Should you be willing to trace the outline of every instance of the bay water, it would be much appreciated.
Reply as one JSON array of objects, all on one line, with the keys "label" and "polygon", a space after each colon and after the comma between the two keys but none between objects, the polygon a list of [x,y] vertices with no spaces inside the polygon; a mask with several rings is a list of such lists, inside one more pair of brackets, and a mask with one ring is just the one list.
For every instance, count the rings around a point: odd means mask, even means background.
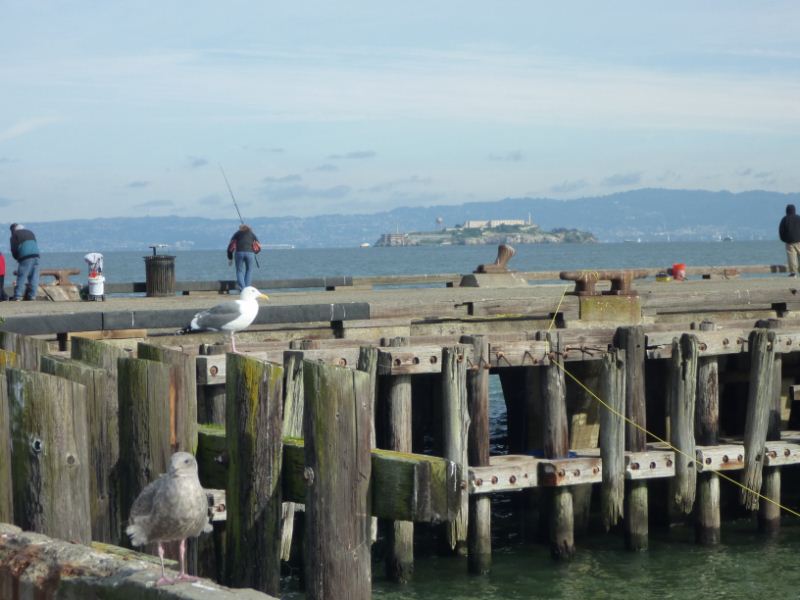
[{"label": "bay water", "polygon": [[[548,599],[710,599],[800,598],[800,569],[795,567],[800,551],[800,519],[785,513],[780,534],[770,539],[760,536],[751,517],[723,523],[721,546],[705,549],[694,544],[692,528],[684,526],[663,529],[651,528],[650,549],[642,553],[627,552],[621,532],[595,533],[576,539],[577,555],[571,562],[559,563],[552,560],[547,545],[527,540],[514,530],[507,494],[493,499],[493,554],[491,574],[481,577],[468,575],[465,558],[437,556],[428,552],[418,557],[412,582],[402,587],[385,580],[380,562],[373,565],[373,596],[378,599],[461,600]],[[521,271],[656,267],[666,268],[679,261],[690,266],[719,266],[786,263],[781,242],[727,242],[519,245],[509,267]],[[452,246],[442,247],[356,248],[268,250],[259,255],[261,266],[255,279],[272,279],[343,275],[361,276],[454,273],[470,273],[478,264],[494,262],[496,248],[487,246]],[[168,251],[176,256],[176,279],[181,280],[234,279],[234,269],[228,266],[224,251]],[[144,281],[144,247],[142,252],[105,252],[105,276],[108,282]],[[490,387],[490,413],[494,453],[504,453],[505,409],[498,379],[493,375]],[[87,272],[82,253],[43,253],[42,268],[75,267]],[[303,599],[293,578],[285,578],[282,598]],[[784,479],[800,477],[798,467],[783,468]]]}]

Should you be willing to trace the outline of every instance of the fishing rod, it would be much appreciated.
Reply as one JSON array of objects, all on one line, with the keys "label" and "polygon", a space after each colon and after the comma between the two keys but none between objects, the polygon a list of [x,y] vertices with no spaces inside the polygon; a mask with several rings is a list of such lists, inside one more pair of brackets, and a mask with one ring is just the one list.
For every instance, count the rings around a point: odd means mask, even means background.
[{"label": "fishing rod", "polygon": [[[223,168],[221,164],[218,165],[222,174],[228,190],[240,220],[241,224],[245,224],[240,211],[233,192]],[[259,263],[256,255],[254,254],[255,263],[258,268],[261,268]]]}]

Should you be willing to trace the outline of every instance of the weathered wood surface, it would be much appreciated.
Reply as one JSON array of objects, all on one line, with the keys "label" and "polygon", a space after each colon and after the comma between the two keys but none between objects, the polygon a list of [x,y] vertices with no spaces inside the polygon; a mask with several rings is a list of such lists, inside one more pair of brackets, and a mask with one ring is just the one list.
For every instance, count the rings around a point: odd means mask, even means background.
[{"label": "weathered wood surface", "polygon": [[624,509],[625,450],[625,355],[623,349],[609,354],[602,362],[600,398],[608,405],[600,407],[600,423],[599,442],[602,465],[601,508],[603,525],[607,531],[622,518]]},{"label": "weathered wood surface", "polygon": [[88,543],[91,539],[91,525],[89,491],[89,477],[90,461],[88,445],[86,389],[80,384],[47,374],[8,367],[5,371],[7,381],[12,451],[11,455],[15,522],[24,529],[79,543]]},{"label": "weathered wood surface", "polygon": [[304,421],[305,457],[307,479],[305,556],[306,592],[309,599],[349,598],[366,600],[371,597],[370,520],[370,500],[371,458],[369,390],[370,377],[364,372],[305,361],[303,367],[306,402]]},{"label": "weathered wood surface", "polygon": [[10,415],[8,400],[7,382],[5,368],[16,366],[16,353],[0,349],[0,522],[13,523],[13,502],[12,487],[11,454]]},{"label": "weathered wood surface", "polygon": [[697,366],[698,362],[697,339],[694,335],[685,334],[673,341],[672,356],[670,360],[668,390],[668,406],[670,442],[676,450],[676,460],[675,477],[671,482],[672,500],[676,509],[685,514],[689,514],[693,508],[696,493],[695,438],[695,407],[697,383]]},{"label": "weathered wood surface", "polygon": [[[284,392],[283,437],[296,438],[302,436],[304,404],[303,379],[303,352],[287,351],[284,355]],[[290,556],[294,526],[294,517],[297,506],[295,502],[284,501],[282,506],[281,543],[281,560],[288,561]]]},{"label": "weathered wood surface", "polygon": [[48,353],[48,345],[45,340],[0,330],[0,349],[13,353],[17,356],[16,361],[18,368],[34,371],[39,371],[40,357]]},{"label": "weathered wood surface", "polygon": [[[210,368],[201,368],[201,364],[198,360],[196,367],[197,371],[197,416],[198,424],[215,424],[225,426],[225,388],[224,377],[220,383],[205,383],[205,375],[214,369]],[[223,344],[201,344],[199,348],[201,356],[220,355],[224,356],[226,349]]]},{"label": "weathered wood surface", "polygon": [[168,365],[170,369],[169,400],[170,445],[173,452],[184,451],[195,454],[197,445],[197,392],[196,367],[194,357],[182,352],[168,348],[140,342],[137,347],[138,358],[156,361]]},{"label": "weathered wood surface", "polygon": [[283,366],[229,353],[227,357],[227,387],[226,438],[228,455],[226,563],[228,584],[238,587],[251,587],[272,594],[279,594],[282,499],[281,472],[282,458],[283,384]]},{"label": "weathered wood surface", "polygon": [[45,356],[41,358],[42,372],[57,376],[82,384],[86,390],[89,459],[89,470],[92,540],[119,545],[121,532],[116,470],[119,453],[118,406],[116,389],[112,388],[106,371],[78,361],[52,356]]},{"label": "weathered wood surface", "polygon": [[740,494],[740,501],[749,510],[758,510],[759,502],[758,494],[761,490],[763,462],[761,458],[764,454],[769,422],[769,416],[773,404],[772,391],[775,344],[775,334],[774,330],[758,329],[751,333],[749,340],[751,363],[744,437],[745,455],[745,466],[742,478],[743,489]]},{"label": "weathered wood surface", "polygon": [[[468,462],[471,467],[488,466],[490,458],[489,441],[489,343],[485,336],[462,337],[462,343],[469,344],[473,347],[472,359],[468,360],[467,383],[467,400],[470,422],[468,432]],[[489,497],[470,496],[469,501],[468,534],[468,570],[474,574],[487,574],[491,568],[491,507]]]},{"label": "weathered wood surface", "polygon": [[[719,440],[719,362],[717,357],[699,357],[698,365],[695,428],[696,442],[701,445],[717,445]],[[714,472],[702,473],[703,464],[698,455],[697,503],[695,525],[695,540],[702,545],[711,546],[719,544],[721,537],[720,489],[719,476]],[[710,321],[705,321],[700,324],[699,331],[714,331],[716,326]]]},{"label": "weathered wood surface", "polygon": [[[466,488],[466,476],[469,466],[467,449],[470,420],[469,414],[466,381],[466,362],[463,350],[466,346],[454,346],[443,349],[442,358],[441,392],[442,400],[443,450],[444,457],[459,465],[463,480],[458,483],[460,488]],[[447,542],[451,550],[458,552],[466,551],[468,520],[468,496],[464,493],[456,516],[447,525]]]},{"label": "weathered wood surface", "polygon": [[119,358],[117,362],[119,414],[119,479],[121,522],[127,522],[132,503],[145,486],[167,471],[168,461],[172,453],[170,445],[169,394],[170,376],[169,367],[158,362],[133,358]]},{"label": "weathered wood surface", "polygon": [[[380,380],[381,405],[385,408],[386,421],[385,426],[385,448],[396,452],[411,453],[413,438],[412,389],[411,376],[407,373],[383,376]],[[412,522],[395,521],[387,525],[386,575],[390,580],[402,583],[408,582],[413,574],[414,564],[413,541],[414,531]],[[378,356],[378,374],[392,372],[391,366],[395,359],[381,351]],[[401,363],[400,355],[409,356],[402,352],[401,347],[407,345],[407,338],[398,337],[390,341],[398,363]],[[390,368],[381,367],[388,361]]]}]

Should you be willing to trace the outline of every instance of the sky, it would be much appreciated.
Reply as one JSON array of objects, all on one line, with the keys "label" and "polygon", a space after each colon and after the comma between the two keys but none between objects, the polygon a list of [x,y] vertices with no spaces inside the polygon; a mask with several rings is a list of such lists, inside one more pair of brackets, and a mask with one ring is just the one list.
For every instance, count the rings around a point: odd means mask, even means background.
[{"label": "sky", "polygon": [[401,206],[426,206],[527,196],[569,199],[649,187],[740,191],[758,189],[796,193],[800,187],[797,159],[800,130],[800,3],[793,0],[558,1],[354,1],[128,1],[0,0],[0,208],[7,221],[46,221],[79,218],[173,215],[236,219],[223,170],[244,217],[303,216],[338,213],[373,213]]}]

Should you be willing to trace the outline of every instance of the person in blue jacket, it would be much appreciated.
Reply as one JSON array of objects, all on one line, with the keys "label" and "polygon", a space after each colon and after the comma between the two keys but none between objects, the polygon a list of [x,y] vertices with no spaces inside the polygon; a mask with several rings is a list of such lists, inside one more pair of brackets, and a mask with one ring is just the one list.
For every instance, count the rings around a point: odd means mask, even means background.
[{"label": "person in blue jacket", "polygon": [[14,301],[25,300],[35,300],[38,288],[39,276],[39,249],[35,235],[21,224],[15,223],[10,226],[11,233],[10,244],[11,255],[18,262],[16,283],[13,296],[10,300]]}]

